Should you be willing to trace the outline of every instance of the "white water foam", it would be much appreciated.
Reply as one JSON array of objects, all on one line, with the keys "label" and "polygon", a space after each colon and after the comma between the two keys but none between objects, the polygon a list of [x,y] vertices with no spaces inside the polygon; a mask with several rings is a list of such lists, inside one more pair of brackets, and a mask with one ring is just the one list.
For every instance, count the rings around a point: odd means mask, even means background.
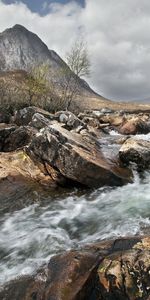
[{"label": "white water foam", "polygon": [[69,249],[73,247],[77,247],[83,244],[95,241],[114,237],[139,234],[150,229],[150,173],[146,173],[142,182],[136,174],[135,178],[135,182],[122,187],[112,188],[103,188],[81,195],[74,193],[62,200],[60,195],[58,200],[51,202],[46,206],[41,202],[15,212],[5,214],[0,220],[1,227],[0,236],[0,283],[2,284],[7,281],[23,274],[30,274],[36,270],[40,265],[49,260],[51,256],[63,250]]}]

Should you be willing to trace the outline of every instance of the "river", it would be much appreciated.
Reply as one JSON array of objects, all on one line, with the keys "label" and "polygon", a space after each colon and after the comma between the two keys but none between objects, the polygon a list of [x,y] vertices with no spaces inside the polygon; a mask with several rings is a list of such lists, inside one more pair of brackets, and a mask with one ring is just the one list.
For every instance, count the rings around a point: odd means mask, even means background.
[{"label": "river", "polygon": [[[135,173],[134,183],[119,187],[114,188],[106,187],[95,190],[89,190],[71,189],[66,190],[60,189],[49,192],[42,189],[33,187],[25,191],[18,191],[16,200],[15,197],[9,199],[4,195],[0,201],[0,224],[1,228],[0,233],[0,284],[3,284],[9,280],[24,274],[32,274],[39,266],[48,261],[51,256],[64,250],[72,248],[76,248],[83,244],[98,240],[107,239],[114,237],[146,233],[150,226],[150,173],[146,171],[142,179]],[[19,205],[16,207],[16,201]]]}]

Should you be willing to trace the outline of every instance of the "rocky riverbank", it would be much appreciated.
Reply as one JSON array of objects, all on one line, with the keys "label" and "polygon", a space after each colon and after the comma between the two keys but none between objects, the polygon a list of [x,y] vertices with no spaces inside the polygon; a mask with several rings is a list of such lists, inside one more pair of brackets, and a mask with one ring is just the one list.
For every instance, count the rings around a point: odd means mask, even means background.
[{"label": "rocky riverbank", "polygon": [[[6,153],[1,155],[1,178],[4,178],[4,174],[14,176],[12,171],[15,166],[15,174],[21,174],[25,177],[29,177],[33,180],[41,181],[54,182],[60,185],[73,185],[80,184],[89,187],[97,187],[105,185],[118,185],[133,181],[132,169],[126,166],[131,162],[135,162],[140,165],[147,167],[149,163],[149,142],[136,141],[133,136],[137,134],[145,134],[150,132],[150,113],[129,114],[121,112],[114,112],[107,109],[83,113],[76,116],[70,112],[58,112],[54,115],[35,107],[28,107],[17,112],[10,119],[10,124],[0,123],[0,147],[1,153]],[[112,130],[118,131],[118,136],[113,138],[110,134]],[[39,172],[39,176],[35,176],[34,172]],[[8,170],[6,172],[6,165],[8,165]],[[8,156],[8,164],[6,162]]]},{"label": "rocky riverbank", "polygon": [[[37,184],[50,189],[55,189],[59,186],[64,187],[80,186],[82,188],[94,188],[106,186],[120,186],[134,181],[133,169],[137,169],[140,173],[149,168],[150,158],[150,142],[145,140],[145,135],[150,133],[150,112],[131,113],[120,111],[116,112],[108,109],[102,109],[98,111],[88,111],[77,116],[70,112],[63,111],[52,114],[36,107],[28,107],[16,112],[14,116],[7,118],[7,123],[0,123],[0,193],[11,194],[18,191],[24,185]],[[43,299],[69,300],[82,299],[92,300],[141,299],[149,299],[150,295],[149,278],[150,267],[149,262],[149,237],[138,238],[128,238],[98,243],[65,253],[52,258],[47,267],[42,268],[35,276],[28,276],[12,282],[3,288],[0,295],[1,299],[10,300],[30,299],[34,300]]]},{"label": "rocky riverbank", "polygon": [[53,300],[51,299],[60,300],[140,300],[138,299],[148,300],[150,296],[150,237],[136,237],[134,238],[121,238],[116,240],[88,245],[78,250],[73,250],[53,257],[47,266],[42,268],[33,276],[26,276],[11,282],[0,291],[0,298],[7,300],[36,300]]}]

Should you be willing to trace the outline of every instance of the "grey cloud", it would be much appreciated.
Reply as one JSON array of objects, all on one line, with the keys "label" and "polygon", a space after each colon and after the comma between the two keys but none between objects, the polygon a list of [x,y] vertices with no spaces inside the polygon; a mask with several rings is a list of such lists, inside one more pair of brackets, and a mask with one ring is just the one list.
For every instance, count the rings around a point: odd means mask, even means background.
[{"label": "grey cloud", "polygon": [[[63,57],[75,38],[80,34],[81,28],[84,33],[87,42],[92,64],[92,75],[89,82],[99,93],[106,97],[114,99],[142,99],[150,96],[150,86],[149,82],[150,74],[150,40],[149,36],[150,20],[150,0],[86,0],[86,4],[84,8],[79,5],[76,1],[71,1],[66,5],[60,5],[52,4],[50,12],[45,16],[42,17],[37,14],[32,13],[25,5],[17,3],[7,6],[0,0],[0,17],[1,21],[0,28],[1,31],[10,26],[16,23],[20,23],[36,33],[45,41],[50,48],[55,50]],[[18,12],[16,15],[16,7]]]}]

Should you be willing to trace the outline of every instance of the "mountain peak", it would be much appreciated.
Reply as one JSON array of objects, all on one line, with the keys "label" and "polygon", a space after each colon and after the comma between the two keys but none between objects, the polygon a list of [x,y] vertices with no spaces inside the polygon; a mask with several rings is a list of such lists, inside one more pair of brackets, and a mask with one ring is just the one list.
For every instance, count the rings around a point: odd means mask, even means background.
[{"label": "mountain peak", "polygon": [[3,32],[2,31],[1,35],[5,33],[10,33],[8,32],[13,33],[13,32],[16,33],[20,34],[23,33],[21,34],[25,33],[29,33],[30,32],[27,28],[22,25],[18,24],[16,24],[12,27],[7,29]]},{"label": "mountain peak", "polygon": [[28,31],[27,28],[22,25],[18,24],[15,24],[11,29],[24,31]]},{"label": "mountain peak", "polygon": [[23,29],[27,30],[23,25],[19,24],[15,24],[12,28],[17,29]]},{"label": "mountain peak", "polygon": [[[12,71],[19,70],[30,71],[32,67],[40,66],[38,65],[42,64],[46,64],[50,66],[52,71],[52,76],[58,77],[58,72],[62,73],[62,68],[66,63],[61,59],[57,53],[52,50],[49,50],[46,44],[44,44],[42,40],[34,33],[30,31],[20,24],[16,24],[11,28],[7,29],[0,34],[0,72],[7,71]],[[94,93],[89,87],[83,80],[79,79],[80,84],[81,88],[85,89],[87,91]]]}]

